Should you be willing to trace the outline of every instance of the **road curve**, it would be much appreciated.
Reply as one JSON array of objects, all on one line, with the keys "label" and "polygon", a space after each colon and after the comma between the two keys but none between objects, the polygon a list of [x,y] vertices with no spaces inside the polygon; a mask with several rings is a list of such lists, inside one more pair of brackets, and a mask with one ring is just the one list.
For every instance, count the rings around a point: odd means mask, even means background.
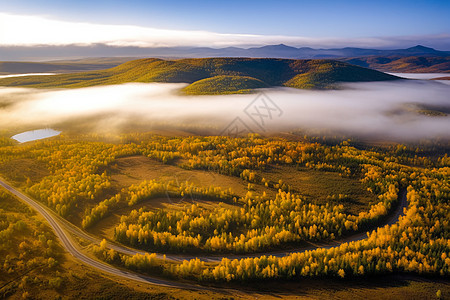
[{"label": "road curve", "polygon": [[[85,232],[61,217],[55,214],[41,204],[22,193],[13,187],[0,177],[0,186],[1,186],[40,213],[48,222],[65,248],[70,254],[84,263],[107,273],[128,279],[162,286],[195,289],[205,289],[205,287],[199,285],[176,282],[138,274],[120,269],[93,259],[87,256],[76,247],[67,233],[68,232],[87,240],[98,244],[102,240]],[[367,234],[363,232],[338,240],[327,243],[309,243],[309,245],[287,251],[277,251],[242,255],[210,256],[196,256],[169,254],[165,256],[167,260],[179,261],[197,258],[203,261],[210,262],[219,262],[225,257],[231,259],[237,259],[253,257],[258,257],[264,255],[270,255],[278,257],[282,257],[294,253],[303,252],[320,248],[330,248],[338,246],[343,243],[362,240],[366,238]],[[399,191],[399,203],[396,209],[382,226],[395,224],[403,214],[407,204],[406,189]],[[124,254],[133,255],[138,253],[143,254],[147,252],[127,247],[114,243],[108,243],[108,247]],[[160,259],[164,256],[161,254],[157,254]]]},{"label": "road curve", "polygon": [[0,177],[0,186],[1,186],[11,193],[16,196],[30,206],[44,217],[50,225],[66,250],[74,257],[82,262],[99,270],[110,274],[137,281],[147,283],[149,283],[161,286],[182,288],[195,289],[205,289],[203,286],[191,284],[186,284],[173,281],[170,281],[148,276],[138,274],[126,271],[98,261],[87,256],[78,249],[59,223],[43,206],[14,188],[7,183]]}]

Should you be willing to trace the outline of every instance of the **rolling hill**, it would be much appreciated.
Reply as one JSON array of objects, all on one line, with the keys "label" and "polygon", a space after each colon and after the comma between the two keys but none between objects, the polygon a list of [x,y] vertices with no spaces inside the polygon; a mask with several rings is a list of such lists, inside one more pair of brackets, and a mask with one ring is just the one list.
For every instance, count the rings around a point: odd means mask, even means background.
[{"label": "rolling hill", "polygon": [[246,76],[236,76],[220,75],[196,81],[182,90],[187,94],[195,95],[208,94],[225,94],[244,93],[248,93],[252,90],[258,88],[262,88],[269,87],[267,84],[260,80],[252,77]]},{"label": "rolling hill", "polygon": [[450,56],[439,57],[435,56],[411,56],[407,57],[399,56],[371,56],[365,57],[343,59],[343,61],[356,65],[386,72],[413,73],[450,73]]},{"label": "rolling hill", "polygon": [[232,58],[214,58],[167,60],[150,58],[130,61],[113,68],[97,71],[46,76],[31,76],[4,78],[0,80],[0,86],[16,86],[40,88],[76,88],[103,85],[120,84],[130,82],[148,82],[183,83],[190,83],[184,90],[188,94],[224,94],[248,92],[256,88],[276,86],[283,86],[306,89],[329,89],[336,88],[338,82],[359,82],[393,80],[400,78],[398,77],[343,62],[328,60],[300,60],[278,59]]}]

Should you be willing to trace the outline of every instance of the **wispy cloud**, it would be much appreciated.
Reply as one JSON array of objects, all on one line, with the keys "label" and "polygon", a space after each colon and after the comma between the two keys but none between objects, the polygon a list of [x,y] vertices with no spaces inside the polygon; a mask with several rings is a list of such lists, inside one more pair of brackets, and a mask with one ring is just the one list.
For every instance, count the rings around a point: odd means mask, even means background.
[{"label": "wispy cloud", "polygon": [[333,37],[329,38],[317,38],[293,36],[272,35],[236,34],[227,34],[205,31],[170,30],[126,25],[109,25],[61,21],[41,16],[16,15],[7,13],[0,13],[0,46],[66,45],[78,45],[105,44],[111,46],[131,46],[146,47],[179,46],[206,46],[211,47],[244,46],[275,44],[283,43],[294,46],[322,47],[326,48],[339,47],[369,47],[384,48],[407,47],[420,43],[424,43],[428,45],[443,49],[450,48],[450,34],[422,36],[387,37],[344,38]]}]

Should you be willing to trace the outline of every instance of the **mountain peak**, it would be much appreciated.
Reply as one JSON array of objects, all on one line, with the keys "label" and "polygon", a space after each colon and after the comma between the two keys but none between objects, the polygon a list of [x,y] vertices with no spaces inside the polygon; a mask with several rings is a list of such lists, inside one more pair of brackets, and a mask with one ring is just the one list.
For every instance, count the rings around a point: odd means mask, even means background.
[{"label": "mountain peak", "polygon": [[281,50],[297,50],[297,48],[283,44],[281,43],[282,44],[272,45],[268,45],[260,47],[260,48],[264,48],[268,49],[266,48]]},{"label": "mountain peak", "polygon": [[432,48],[421,45],[416,45],[416,46],[405,49],[409,51],[413,51],[430,52],[436,52],[438,51]]}]

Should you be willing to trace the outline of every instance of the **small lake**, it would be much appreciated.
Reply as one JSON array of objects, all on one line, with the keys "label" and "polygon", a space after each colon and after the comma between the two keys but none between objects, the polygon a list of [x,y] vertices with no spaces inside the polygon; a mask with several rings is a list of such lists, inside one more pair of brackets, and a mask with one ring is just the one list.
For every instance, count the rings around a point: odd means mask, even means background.
[{"label": "small lake", "polygon": [[37,140],[43,139],[59,135],[62,132],[57,130],[49,129],[41,129],[37,130],[28,131],[12,136],[13,137],[11,138],[21,143]]},{"label": "small lake", "polygon": [[40,76],[53,75],[57,75],[57,73],[28,73],[26,74],[16,74],[4,75],[0,75],[0,78],[20,77],[27,76]]}]

